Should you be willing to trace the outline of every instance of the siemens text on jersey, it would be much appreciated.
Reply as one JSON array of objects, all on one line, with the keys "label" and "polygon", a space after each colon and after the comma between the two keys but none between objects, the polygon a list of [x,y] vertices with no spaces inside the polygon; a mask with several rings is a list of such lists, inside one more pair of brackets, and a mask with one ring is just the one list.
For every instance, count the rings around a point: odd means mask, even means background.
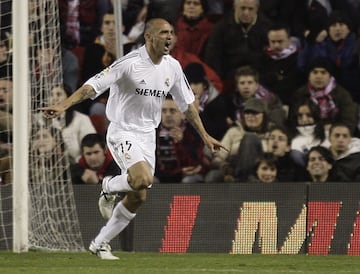
[{"label": "siemens text on jersey", "polygon": [[167,94],[168,93],[162,90],[145,89],[140,88],[136,88],[136,94],[142,95],[144,96],[161,97],[166,97]]}]

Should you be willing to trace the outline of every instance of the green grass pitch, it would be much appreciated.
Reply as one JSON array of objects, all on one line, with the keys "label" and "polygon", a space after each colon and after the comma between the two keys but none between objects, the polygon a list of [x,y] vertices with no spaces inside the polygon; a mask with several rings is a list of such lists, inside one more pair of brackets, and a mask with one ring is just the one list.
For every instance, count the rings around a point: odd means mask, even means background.
[{"label": "green grass pitch", "polygon": [[117,261],[108,261],[102,260],[91,254],[86,252],[66,253],[29,252],[20,254],[2,251],[0,254],[0,274],[25,273],[54,273],[58,274],[67,273],[125,273],[130,274],[135,273],[144,274],[211,273],[215,274],[232,273],[347,273],[360,273],[360,257],[332,255],[326,256],[288,255],[241,255],[219,254],[174,254],[152,253],[135,253],[115,252],[113,253],[121,258]]}]

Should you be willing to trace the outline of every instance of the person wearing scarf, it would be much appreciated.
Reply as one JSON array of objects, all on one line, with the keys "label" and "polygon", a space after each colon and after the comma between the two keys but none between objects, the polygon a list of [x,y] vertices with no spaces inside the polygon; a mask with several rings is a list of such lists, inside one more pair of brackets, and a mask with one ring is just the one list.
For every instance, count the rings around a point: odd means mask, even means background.
[{"label": "person wearing scarf", "polygon": [[261,61],[258,66],[258,70],[260,75],[260,82],[277,95],[278,95],[281,101],[285,105],[289,105],[292,101],[292,92],[297,89],[307,81],[304,76],[297,67],[297,61],[299,50],[298,44],[296,42],[290,35],[290,31],[288,26],[279,22],[270,27],[267,33],[268,43],[269,44],[264,50]]},{"label": "person wearing scarf", "polygon": [[349,92],[337,83],[334,74],[334,65],[328,58],[322,57],[318,57],[313,60],[309,67],[308,83],[296,91],[294,103],[304,99],[308,98],[318,106],[320,110],[320,118],[324,125],[326,131],[334,122],[340,122],[346,124],[354,134],[357,125],[358,117],[358,109],[357,105],[353,100]]}]

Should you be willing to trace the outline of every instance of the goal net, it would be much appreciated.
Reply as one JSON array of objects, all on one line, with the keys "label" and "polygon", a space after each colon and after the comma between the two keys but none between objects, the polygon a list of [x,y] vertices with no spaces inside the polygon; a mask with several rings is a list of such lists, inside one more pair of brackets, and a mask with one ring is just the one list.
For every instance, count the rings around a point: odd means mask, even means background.
[{"label": "goal net", "polygon": [[[26,110],[29,116],[29,180],[28,184],[29,192],[29,222],[28,227],[29,249],[62,250],[67,251],[84,249],[76,208],[66,152],[61,133],[61,128],[54,127],[51,121],[43,119],[37,109],[50,103],[48,98],[52,87],[62,86],[62,68],[60,30],[57,1],[51,0],[29,0],[29,68],[30,90],[29,96],[24,90],[24,100],[29,100],[30,109]],[[0,49],[0,169],[0,249],[6,249],[11,250],[13,237],[12,232],[12,197],[17,194],[12,193],[12,155],[11,151],[12,141],[12,108],[10,91],[5,95],[3,95],[5,88],[11,89],[12,75],[12,57],[11,0],[2,0],[0,4],[0,30],[1,34]],[[9,96],[8,102],[1,96]]]}]

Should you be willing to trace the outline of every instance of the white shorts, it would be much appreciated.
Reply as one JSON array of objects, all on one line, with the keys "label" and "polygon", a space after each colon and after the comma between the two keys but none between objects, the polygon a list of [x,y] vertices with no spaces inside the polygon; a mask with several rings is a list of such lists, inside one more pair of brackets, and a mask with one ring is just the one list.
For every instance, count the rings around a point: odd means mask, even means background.
[{"label": "white shorts", "polygon": [[128,168],[129,168],[137,162],[144,161],[148,163],[150,167],[152,173],[154,176],[155,166],[155,159],[156,139],[155,130],[148,133],[131,131],[125,131],[117,127],[114,123],[110,123],[107,132],[107,144],[110,151],[115,161],[121,169],[122,174],[127,173]]}]

